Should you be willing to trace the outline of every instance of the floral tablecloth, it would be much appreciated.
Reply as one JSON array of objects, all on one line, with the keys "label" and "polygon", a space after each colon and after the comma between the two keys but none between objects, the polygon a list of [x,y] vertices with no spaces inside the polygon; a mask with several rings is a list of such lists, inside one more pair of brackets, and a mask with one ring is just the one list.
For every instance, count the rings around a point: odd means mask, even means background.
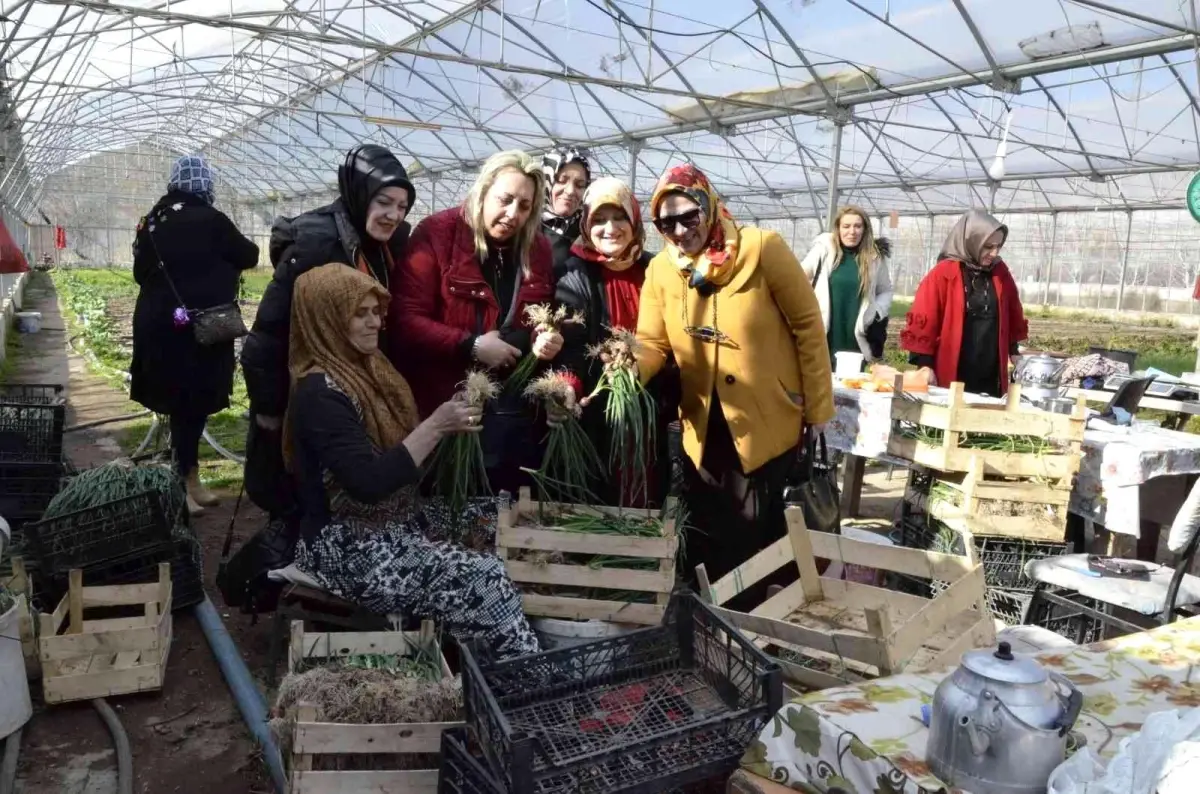
[{"label": "floral tablecloth", "polygon": [[[827,689],[807,694],[783,706],[748,749],[741,764],[749,771],[808,794],[824,794],[836,786],[849,794],[932,794],[947,790],[924,763],[928,730],[920,720],[921,705],[930,704],[937,685],[950,671],[904,674],[854,686]],[[1115,755],[1120,739],[1138,731],[1147,716],[1159,711],[1200,706],[1200,633],[1200,617],[1154,630],[1077,648],[1060,649],[1035,656],[1044,666],[1068,677],[1084,694],[1084,705],[1074,731],[1101,760]]]},{"label": "floral tablecloth", "polygon": [[[1105,427],[1092,423],[1085,432],[1082,460],[1071,498],[1070,511],[1102,524],[1111,532],[1140,536],[1141,524],[1140,486],[1153,478],[1200,473],[1200,436],[1156,427]],[[849,454],[893,462],[897,459],[886,455],[891,429],[891,394],[864,392],[839,387],[834,392],[835,416],[826,427],[826,438],[829,446]]]}]

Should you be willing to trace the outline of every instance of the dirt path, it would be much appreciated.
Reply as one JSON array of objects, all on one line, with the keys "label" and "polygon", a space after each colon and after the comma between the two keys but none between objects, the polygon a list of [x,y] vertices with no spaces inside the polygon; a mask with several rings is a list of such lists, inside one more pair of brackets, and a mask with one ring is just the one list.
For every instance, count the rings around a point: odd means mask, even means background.
[{"label": "dirt path", "polygon": [[[189,610],[177,613],[165,687],[160,693],[110,698],[110,703],[120,716],[134,749],[135,791],[150,794],[248,794],[269,791],[252,738],[243,723],[203,635]],[[89,703],[47,707],[39,703],[24,733],[17,790],[26,794],[109,794],[115,790],[115,757],[110,736]],[[21,337],[11,382],[67,384],[69,426],[131,413],[139,408],[101,379],[89,374],[82,359],[68,350],[64,324],[49,277],[39,273],[26,291],[25,309],[43,312],[42,333]],[[205,586],[253,673],[259,676],[265,671],[269,620],[253,625],[242,615],[225,610],[213,582],[222,543],[236,494],[226,494],[222,504],[197,519],[195,525],[205,550]],[[66,434],[66,452],[75,466],[83,468],[107,462],[121,454],[115,437],[122,427],[121,423]],[[264,519],[257,509],[243,505],[235,532],[239,540],[251,535]],[[41,687],[33,686],[36,702]]]}]

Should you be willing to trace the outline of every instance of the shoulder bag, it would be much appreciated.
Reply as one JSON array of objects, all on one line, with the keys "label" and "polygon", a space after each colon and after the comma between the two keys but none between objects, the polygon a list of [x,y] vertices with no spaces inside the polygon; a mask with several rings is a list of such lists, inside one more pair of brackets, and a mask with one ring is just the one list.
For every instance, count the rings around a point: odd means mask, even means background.
[{"label": "shoulder bag", "polygon": [[784,498],[786,503],[799,506],[803,509],[807,529],[836,534],[840,534],[840,496],[837,480],[837,469],[829,464],[826,442],[823,434],[818,436],[806,427],[803,445],[802,475],[800,484],[785,489]]},{"label": "shoulder bag", "polygon": [[199,310],[189,309],[172,280],[159,251],[153,232],[147,226],[147,232],[153,247],[160,268],[172,292],[186,315],[198,345],[209,346],[231,342],[248,334],[238,303],[234,301]]}]

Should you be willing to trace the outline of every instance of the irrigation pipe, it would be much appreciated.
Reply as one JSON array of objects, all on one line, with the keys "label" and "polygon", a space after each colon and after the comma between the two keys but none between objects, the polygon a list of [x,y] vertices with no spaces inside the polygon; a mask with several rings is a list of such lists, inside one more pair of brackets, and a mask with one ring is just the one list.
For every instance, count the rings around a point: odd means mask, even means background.
[{"label": "irrigation pipe", "polygon": [[129,739],[119,719],[116,714],[104,698],[97,698],[90,701],[108,728],[113,738],[117,759],[117,767],[118,773],[117,790],[118,794],[133,794],[133,778],[132,757]]},{"label": "irrigation pipe", "polygon": [[211,601],[206,598],[194,607],[194,613],[224,676],[245,723],[262,748],[264,760],[277,793],[284,794],[287,790],[287,780],[280,753],[268,725],[266,705],[234,643]]},{"label": "irrigation pipe", "polygon": [[7,737],[3,758],[0,762],[0,794],[14,794],[19,751],[23,728],[19,727]]},{"label": "irrigation pipe", "polygon": [[104,425],[135,420],[152,414],[153,412],[149,410],[145,410],[136,413],[101,419],[78,424],[65,428],[63,433],[71,433]]}]

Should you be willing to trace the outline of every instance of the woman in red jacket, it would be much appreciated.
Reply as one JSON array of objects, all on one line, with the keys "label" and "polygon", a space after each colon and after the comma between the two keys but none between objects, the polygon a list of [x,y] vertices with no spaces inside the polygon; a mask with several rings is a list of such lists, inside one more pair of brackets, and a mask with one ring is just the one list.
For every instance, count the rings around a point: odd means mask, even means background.
[{"label": "woman in red jacket", "polygon": [[[558,333],[532,334],[526,323],[525,306],[552,301],[554,289],[550,246],[539,230],[544,194],[541,164],[519,150],[494,154],[485,162],[463,205],[424,218],[412,234],[405,257],[392,280],[394,297],[388,322],[389,352],[395,365],[411,384],[421,416],[426,416],[452,396],[469,369],[485,368],[502,378],[523,355],[532,354],[545,361],[555,358],[563,343]],[[539,433],[529,403],[519,394],[502,396],[485,417],[482,440],[492,488],[514,490],[522,481],[520,467],[539,467]]]},{"label": "woman in red jacket", "polygon": [[900,337],[901,347],[910,352],[910,361],[930,375],[930,383],[945,385],[961,380],[968,392],[1001,397],[1008,389],[1008,359],[1017,355],[1019,342],[1028,338],[1028,326],[1014,279],[999,255],[1008,235],[1008,228],[986,212],[973,209],[958,219],[945,242],[937,264],[922,280]]}]

